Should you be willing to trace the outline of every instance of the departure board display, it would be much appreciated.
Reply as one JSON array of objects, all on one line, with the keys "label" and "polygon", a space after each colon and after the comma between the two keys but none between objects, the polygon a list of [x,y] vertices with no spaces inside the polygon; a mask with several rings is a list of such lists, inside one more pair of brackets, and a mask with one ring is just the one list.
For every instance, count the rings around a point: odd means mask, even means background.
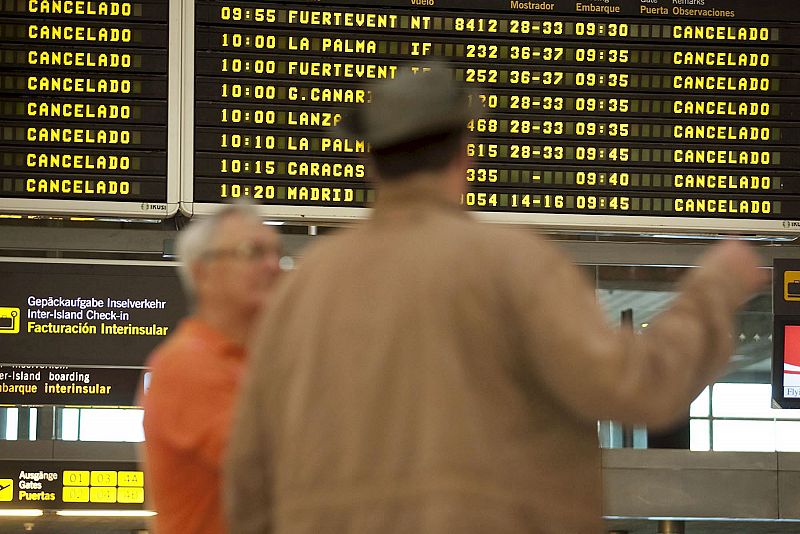
[{"label": "departure board display", "polygon": [[248,198],[263,206],[263,213],[286,218],[329,219],[360,217],[375,195],[362,156],[370,150],[365,142],[337,137],[330,130],[353,107],[370,101],[367,82],[395,77],[400,68],[420,69],[429,58],[449,61],[456,79],[475,90],[473,97],[486,113],[468,125],[472,135],[466,150],[474,162],[464,178],[470,186],[461,203],[490,220],[572,227],[795,233],[800,226],[800,74],[800,17],[793,1],[653,0],[522,1],[478,0],[355,0],[264,2],[196,0],[195,7],[194,88],[194,172],[190,190],[196,213],[232,199]]},{"label": "departure board display", "polygon": [[169,216],[168,201],[174,204],[172,212],[177,210],[177,184],[168,190],[168,127],[177,128],[177,120],[169,122],[169,0],[1,0],[0,5],[0,197],[4,213],[124,214],[138,216]]}]

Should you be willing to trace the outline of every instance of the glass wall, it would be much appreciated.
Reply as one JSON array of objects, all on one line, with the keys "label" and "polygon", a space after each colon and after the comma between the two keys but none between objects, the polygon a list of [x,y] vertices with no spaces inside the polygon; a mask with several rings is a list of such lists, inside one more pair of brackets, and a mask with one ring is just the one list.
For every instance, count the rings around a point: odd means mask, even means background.
[{"label": "glass wall", "polygon": [[126,442],[140,442],[144,440],[144,436],[142,424],[143,410],[139,409],[85,408],[65,408],[62,410],[60,431],[61,439],[72,441],[103,441]]},{"label": "glass wall", "polygon": [[762,383],[738,383],[720,382],[706,389],[691,406],[691,450],[737,451],[785,451],[800,452],[800,410],[775,409],[771,407],[771,385]]},{"label": "glass wall", "polygon": [[[772,312],[772,296],[766,292],[755,297],[739,314],[735,335],[738,343],[727,372],[717,383],[704,390],[692,404],[690,410],[690,449],[700,451],[800,451],[800,410],[774,409],[771,404]],[[598,298],[612,324],[621,324],[623,312],[632,316],[634,330],[643,331],[674,298],[679,278],[688,272],[687,268],[636,267],[598,267],[591,271],[596,277]],[[607,441],[606,446],[615,444]]]},{"label": "glass wall", "polygon": [[47,440],[54,439],[70,441],[142,442],[144,438],[142,423],[143,410],[135,408],[96,408],[58,407],[54,408],[46,407],[40,408],[30,407],[0,407],[0,440],[22,441],[29,440]]}]

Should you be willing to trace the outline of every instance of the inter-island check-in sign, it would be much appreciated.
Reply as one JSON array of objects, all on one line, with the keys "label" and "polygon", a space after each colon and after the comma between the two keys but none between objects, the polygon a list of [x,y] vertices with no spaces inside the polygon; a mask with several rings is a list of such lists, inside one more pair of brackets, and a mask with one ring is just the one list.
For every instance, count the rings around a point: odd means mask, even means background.
[{"label": "inter-island check-in sign", "polygon": [[142,368],[148,355],[174,328],[186,311],[186,303],[173,265],[139,262],[70,263],[7,259],[0,261],[0,277],[4,282],[0,288],[0,404],[44,404],[131,405],[136,390],[141,386]]}]

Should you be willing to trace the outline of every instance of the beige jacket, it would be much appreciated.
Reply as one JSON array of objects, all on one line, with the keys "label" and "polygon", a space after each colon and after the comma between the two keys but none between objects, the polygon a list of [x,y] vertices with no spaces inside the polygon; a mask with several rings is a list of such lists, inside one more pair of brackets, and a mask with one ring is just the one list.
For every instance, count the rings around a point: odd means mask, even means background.
[{"label": "beige jacket", "polygon": [[610,329],[589,284],[558,250],[534,234],[479,223],[420,182],[384,189],[372,219],[335,237],[323,239],[285,281],[261,327],[229,451],[226,495],[231,533],[339,534],[600,533],[601,489],[597,419],[608,419],[659,426],[670,423],[724,366],[731,351],[732,312],[742,295],[728,273],[697,269],[685,282],[683,295],[642,335]]}]

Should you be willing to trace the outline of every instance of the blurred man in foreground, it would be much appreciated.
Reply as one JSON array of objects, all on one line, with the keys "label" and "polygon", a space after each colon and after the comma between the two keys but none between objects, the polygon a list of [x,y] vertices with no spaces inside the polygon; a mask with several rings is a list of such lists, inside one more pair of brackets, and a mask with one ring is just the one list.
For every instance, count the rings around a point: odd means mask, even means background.
[{"label": "blurred man in foreground", "polygon": [[186,289],[195,302],[195,310],[151,356],[147,366],[152,368],[150,387],[144,396],[145,466],[149,494],[157,514],[154,519],[157,534],[225,533],[221,500],[221,467],[223,451],[227,445],[234,403],[245,364],[245,345],[252,331],[255,319],[266,303],[279,273],[280,243],[278,233],[263,224],[251,206],[232,204],[210,218],[191,223],[178,237],[177,248],[182,264],[180,273]]},{"label": "blurred man in foreground", "polygon": [[356,228],[320,242],[275,295],[274,304],[258,329],[251,374],[246,379],[229,451],[226,479],[230,526],[237,534],[545,533],[576,534],[601,532],[601,472],[596,420],[610,419],[662,428],[684,413],[692,399],[724,369],[732,350],[731,329],[734,312],[764,280],[752,251],[741,243],[728,243],[713,249],[683,282],[681,293],[670,308],[641,335],[609,328],[587,280],[557,249],[533,233],[477,223],[458,203],[465,191],[467,123],[473,116],[466,95],[448,70],[436,66],[424,75],[406,72],[373,88],[373,99],[344,123],[352,135],[369,141],[379,196],[371,218]]}]

